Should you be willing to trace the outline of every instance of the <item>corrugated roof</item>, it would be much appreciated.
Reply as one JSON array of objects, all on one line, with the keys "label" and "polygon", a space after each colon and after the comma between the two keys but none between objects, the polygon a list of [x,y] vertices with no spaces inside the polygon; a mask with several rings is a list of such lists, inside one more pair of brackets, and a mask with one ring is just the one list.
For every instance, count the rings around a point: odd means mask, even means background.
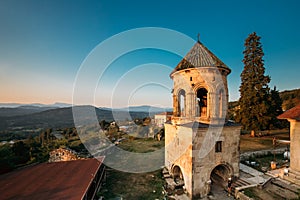
[{"label": "corrugated roof", "polygon": [[199,41],[198,41],[176,67],[172,73],[184,69],[192,68],[205,67],[219,67],[224,68],[230,71],[231,71],[228,66],[227,66],[218,58],[206,47]]},{"label": "corrugated roof", "polygon": [[291,119],[300,120],[300,104],[286,111],[282,114],[277,117],[279,119]]},{"label": "corrugated roof", "polygon": [[49,163],[43,163],[17,170],[0,176],[0,193],[1,199],[12,199],[16,200],[20,199],[24,200],[41,199],[58,199],[62,200],[77,199],[82,199],[102,163],[103,159],[90,159],[70,161]]}]

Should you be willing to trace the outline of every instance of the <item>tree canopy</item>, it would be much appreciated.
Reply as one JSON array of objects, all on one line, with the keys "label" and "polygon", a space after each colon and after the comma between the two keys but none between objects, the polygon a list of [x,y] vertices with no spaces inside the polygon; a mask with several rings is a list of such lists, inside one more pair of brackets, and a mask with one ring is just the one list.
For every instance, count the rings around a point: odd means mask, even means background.
[{"label": "tree canopy", "polygon": [[244,44],[245,48],[243,52],[244,56],[243,62],[244,64],[244,69],[241,75],[240,97],[239,102],[240,109],[238,115],[238,120],[242,125],[245,130],[253,130],[255,131],[268,129],[272,118],[270,115],[270,110],[271,100],[270,89],[268,85],[270,81],[270,77],[265,74],[264,60],[263,59],[264,53],[262,47],[262,45],[260,41],[261,37],[254,32],[249,35]]}]

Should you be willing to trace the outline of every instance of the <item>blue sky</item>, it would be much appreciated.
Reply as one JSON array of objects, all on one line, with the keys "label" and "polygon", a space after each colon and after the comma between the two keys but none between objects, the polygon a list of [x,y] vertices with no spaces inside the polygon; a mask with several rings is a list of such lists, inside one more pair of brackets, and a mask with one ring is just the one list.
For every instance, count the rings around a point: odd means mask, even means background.
[{"label": "blue sky", "polygon": [[[300,56],[300,13],[298,9],[300,5],[300,1],[267,0],[235,1],[228,0],[208,1],[155,1],[104,1],[38,0],[1,0],[0,5],[0,82],[1,102],[31,103],[35,102],[44,103],[64,102],[71,103],[74,81],[82,63],[92,50],[100,43],[112,36],[126,30],[143,27],[161,27],[176,30],[196,40],[198,31],[201,35],[201,41],[216,55],[233,70],[228,78],[230,100],[237,100],[239,96],[240,74],[243,69],[242,55],[244,41],[249,34],[255,31],[260,36],[265,55],[266,74],[271,76],[271,87],[275,85],[281,91],[300,87],[299,74]],[[155,76],[160,79],[166,78],[165,87],[155,85],[142,87],[131,93],[130,99],[123,102],[114,99],[113,107],[122,107],[128,104],[135,105],[151,104],[161,106],[172,106],[170,88],[173,84],[168,75],[181,58],[170,53],[156,50],[145,50],[130,53],[121,57],[113,63],[105,76],[99,81],[102,88],[98,87],[96,94],[97,99],[94,103],[98,106],[112,106],[112,101],[106,98],[114,88],[118,88],[116,84],[122,79],[122,86],[129,86],[134,78],[129,76],[125,80],[123,75],[134,68],[139,78]],[[145,74],[138,70],[140,65],[146,68]],[[151,70],[147,63],[158,63]],[[118,99],[122,99],[122,92],[117,92]],[[118,91],[125,91],[121,87]]]}]

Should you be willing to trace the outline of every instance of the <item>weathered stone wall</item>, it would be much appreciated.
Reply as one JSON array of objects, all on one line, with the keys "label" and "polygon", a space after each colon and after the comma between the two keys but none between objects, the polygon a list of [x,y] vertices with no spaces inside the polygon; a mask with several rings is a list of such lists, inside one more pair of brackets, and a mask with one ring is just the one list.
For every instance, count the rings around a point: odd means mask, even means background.
[{"label": "weathered stone wall", "polygon": [[[239,153],[240,131],[240,127],[232,126],[234,127],[214,128],[212,127],[208,129],[199,129],[196,136],[194,140],[193,159],[193,196],[198,197],[202,197],[207,195],[209,191],[209,184],[211,173],[216,166],[221,165],[226,165],[230,171],[231,174],[228,174],[228,176],[239,176]],[[222,152],[215,152],[215,143],[218,141],[222,141]]]},{"label": "weathered stone wall", "polygon": [[[197,198],[205,196],[209,193],[210,188],[209,184],[211,173],[215,167],[221,164],[228,166],[230,172],[229,176],[239,176],[239,157],[240,127],[235,126],[223,127],[217,127],[194,129],[191,127],[174,125],[170,124],[165,124],[166,137],[165,140],[165,147],[166,151],[165,158],[165,164],[171,173],[174,166],[179,166],[184,176],[185,187],[189,195]],[[216,141],[222,141],[222,152],[215,152],[215,145]]]},{"label": "weathered stone wall", "polygon": [[[176,72],[171,76],[174,82],[173,95],[173,102],[174,116],[178,117],[182,117],[191,120],[195,120],[195,117],[198,117],[197,121],[205,123],[210,123],[212,119],[225,118],[227,113],[228,91],[227,82],[226,78],[227,74],[225,73],[220,73],[219,70],[213,67],[204,67],[200,69],[193,68]],[[200,88],[204,88],[208,91],[207,98],[207,111],[206,116],[199,117],[199,110],[197,100],[197,90]],[[180,113],[179,102],[179,94],[181,90],[185,90],[185,108],[183,113]],[[220,98],[220,93],[221,89],[223,92]]]},{"label": "weathered stone wall", "polygon": [[180,126],[176,126],[171,124],[165,124],[165,132],[167,133],[165,136],[165,165],[168,169],[172,175],[172,170],[174,166],[179,166],[183,175],[186,189],[188,193],[192,194],[192,129]]},{"label": "weathered stone wall", "polygon": [[53,150],[49,153],[50,157],[49,158],[49,162],[55,162],[66,161],[77,160],[78,158],[76,154],[70,150],[61,148]]},{"label": "weathered stone wall", "polygon": [[300,172],[300,161],[299,157],[300,153],[300,121],[290,119],[290,142],[290,168],[293,170]]}]

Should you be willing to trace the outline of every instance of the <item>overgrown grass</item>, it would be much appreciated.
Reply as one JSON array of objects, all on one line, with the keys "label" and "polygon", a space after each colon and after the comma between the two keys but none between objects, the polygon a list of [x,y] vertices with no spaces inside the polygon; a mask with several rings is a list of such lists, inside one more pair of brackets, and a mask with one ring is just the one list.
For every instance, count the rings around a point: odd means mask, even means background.
[{"label": "overgrown grass", "polygon": [[98,194],[99,197],[102,196],[106,199],[114,199],[122,197],[125,200],[129,199],[129,200],[133,199],[138,200],[146,200],[163,199],[162,188],[163,184],[163,180],[161,176],[161,170],[159,170],[152,172],[139,174],[122,172],[108,168],[107,171],[107,178],[106,182],[101,189]]},{"label": "overgrown grass", "polygon": [[121,142],[118,146],[123,149],[127,151],[138,153],[143,153],[152,152],[159,149],[164,148],[164,141],[159,141],[155,140],[152,138],[133,138]]},{"label": "overgrown grass", "polygon": [[[143,173],[129,173],[118,171],[114,169],[108,168],[107,171],[107,179],[106,183],[102,188],[98,194],[98,196],[104,196],[105,199],[109,199],[124,198],[122,199],[146,200],[163,199],[162,189],[164,182],[162,178],[161,169],[153,172]],[[132,138],[132,137],[122,141],[118,146],[119,147],[127,151],[138,153],[142,153],[151,152],[159,149],[164,148],[164,141],[157,141],[152,138]]]},{"label": "overgrown grass", "polygon": [[[289,134],[288,130],[281,130],[280,132],[277,130],[273,130],[275,131],[270,131],[270,134],[262,137],[250,137],[250,135],[241,135],[240,146],[241,152],[256,151],[258,150],[271,149],[273,148],[273,141],[272,143],[273,137],[276,137],[278,139],[285,140],[289,140]],[[284,144],[280,144],[275,148],[286,147],[286,145]]]},{"label": "overgrown grass", "polygon": [[254,188],[248,188],[244,190],[244,194],[249,197],[255,199],[260,199],[256,194],[254,190],[252,189]]}]

